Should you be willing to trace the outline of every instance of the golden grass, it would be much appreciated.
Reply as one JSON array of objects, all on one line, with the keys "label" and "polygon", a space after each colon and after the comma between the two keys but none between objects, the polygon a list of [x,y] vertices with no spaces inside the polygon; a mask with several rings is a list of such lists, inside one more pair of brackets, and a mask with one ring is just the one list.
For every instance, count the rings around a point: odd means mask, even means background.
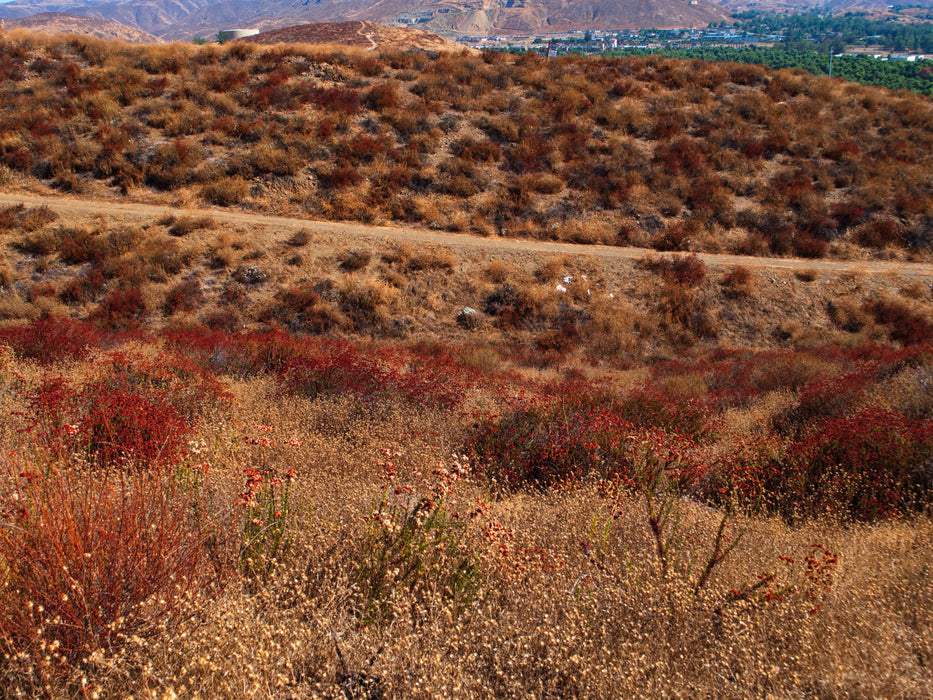
[{"label": "golden grass", "polygon": [[[933,526],[928,519],[849,527],[818,521],[792,528],[775,519],[736,520],[735,531],[748,530],[710,588],[697,598],[686,588],[687,574],[661,577],[641,500],[608,500],[592,487],[548,495],[517,495],[485,504],[484,514],[467,528],[469,548],[480,557],[481,593],[464,608],[439,596],[415,597],[399,590],[391,622],[366,624],[357,617],[358,593],[354,577],[373,502],[381,497],[383,449],[397,450],[398,485],[428,479],[438,460],[449,466],[453,421],[439,414],[389,406],[373,414],[348,399],[310,401],[280,396],[269,381],[235,382],[236,409],[211,414],[200,428],[201,458],[212,464],[208,485],[218,522],[232,525],[220,549],[235,547],[237,512],[232,503],[242,483],[242,466],[258,459],[276,474],[296,468],[299,482],[292,503],[294,540],[267,578],[230,580],[222,589],[186,595],[176,614],[147,625],[145,605],[137,632],[110,648],[95,651],[75,664],[68,677],[46,682],[20,664],[2,664],[11,695],[91,693],[98,696],[323,697],[489,697],[752,696],[793,697],[801,695],[911,697],[924,696],[933,681],[927,662],[933,652],[933,593],[929,569],[933,554]],[[689,539],[680,557],[701,557],[711,543],[717,520],[714,511],[686,502],[682,506]],[[780,599],[724,603],[729,592],[765,572],[773,573],[781,585],[797,584]],[[839,555],[830,585],[818,585],[806,578],[805,555],[825,549]],[[446,498],[446,507],[464,514],[486,497],[476,484],[460,480]],[[257,449],[237,438],[269,425],[279,447]],[[3,372],[5,385],[36,374],[14,360],[15,373]],[[5,419],[0,428],[14,443],[15,422]],[[8,410],[18,406],[9,391],[0,393]],[[285,447],[289,437],[300,437],[301,447]]]}]

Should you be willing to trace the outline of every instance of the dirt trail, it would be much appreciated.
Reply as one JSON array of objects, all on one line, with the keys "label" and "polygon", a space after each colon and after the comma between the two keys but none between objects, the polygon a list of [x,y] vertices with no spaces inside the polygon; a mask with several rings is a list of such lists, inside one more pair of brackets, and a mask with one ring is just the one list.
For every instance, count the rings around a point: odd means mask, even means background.
[{"label": "dirt trail", "polygon": [[[492,238],[427,230],[308,220],[210,208],[196,209],[138,203],[90,200],[61,196],[48,196],[0,193],[0,207],[23,203],[27,207],[46,206],[61,214],[113,214],[145,220],[167,215],[188,216],[197,213],[208,214],[217,221],[243,225],[262,225],[285,230],[305,229],[313,233],[330,234],[357,239],[406,241],[414,244],[429,243],[451,247],[482,249],[490,254],[499,251],[587,255],[605,259],[636,260],[657,252],[650,249],[599,245],[587,245],[506,238]],[[864,261],[816,260],[792,258],[770,258],[720,254],[697,254],[708,265],[723,266],[743,265],[750,268],[782,270],[814,270],[839,273],[884,274],[913,278],[933,278],[933,264],[896,261]]]},{"label": "dirt trail", "polygon": [[366,50],[371,51],[377,50],[379,48],[377,43],[373,39],[373,33],[366,33],[363,31],[366,26],[362,21],[361,25],[357,32],[361,36],[365,38],[370,42],[371,46]]}]

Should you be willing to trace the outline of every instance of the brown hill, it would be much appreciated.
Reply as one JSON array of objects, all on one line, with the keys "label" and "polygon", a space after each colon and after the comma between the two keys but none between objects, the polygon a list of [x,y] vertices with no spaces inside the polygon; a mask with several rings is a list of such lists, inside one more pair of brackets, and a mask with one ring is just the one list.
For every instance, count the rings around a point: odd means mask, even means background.
[{"label": "brown hill", "polygon": [[17,19],[5,20],[3,28],[10,29],[22,28],[34,32],[46,34],[78,34],[94,36],[100,38],[124,41],[130,43],[162,43],[161,39],[140,29],[110,20],[70,15],[56,12],[48,12]]},{"label": "brown hill", "polygon": [[390,48],[409,49],[413,48],[431,51],[458,51],[469,50],[462,45],[434,34],[421,30],[388,26],[368,21],[351,21],[338,23],[319,23],[289,26],[262,32],[257,35],[239,40],[261,44],[292,43],[321,44],[337,44],[372,49],[383,49]]},{"label": "brown hill", "polygon": [[354,21],[369,21],[414,27],[444,35],[474,35],[562,32],[572,30],[654,27],[666,28],[703,26],[726,19],[723,9],[707,0],[506,0],[465,0],[456,4],[439,0],[318,0],[314,2],[275,0],[260,4],[243,0],[126,0],[104,3],[93,0],[15,0],[0,5],[0,18],[21,18],[39,11],[53,11],[119,21],[167,39],[186,39],[197,35],[209,37],[224,29],[233,27],[278,28],[303,22],[324,23]]}]

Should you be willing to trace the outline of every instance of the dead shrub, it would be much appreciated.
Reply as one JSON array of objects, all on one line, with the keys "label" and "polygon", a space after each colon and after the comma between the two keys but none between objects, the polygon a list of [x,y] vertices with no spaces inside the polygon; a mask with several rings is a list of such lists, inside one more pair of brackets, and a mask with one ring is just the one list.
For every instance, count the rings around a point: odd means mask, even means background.
[{"label": "dead shrub", "polygon": [[25,210],[25,206],[21,204],[5,207],[0,210],[0,231],[8,231],[13,229],[19,225],[19,221],[21,216]]},{"label": "dead shrub", "polygon": [[293,234],[287,241],[287,244],[294,247],[302,247],[308,244],[312,238],[311,233],[306,229],[300,229]]},{"label": "dead shrub", "polygon": [[35,231],[55,221],[59,218],[58,214],[45,205],[39,207],[27,209],[19,216],[19,225],[24,231],[29,232]]},{"label": "dead shrub", "polygon": [[484,268],[484,276],[493,283],[501,284],[509,280],[514,280],[519,275],[517,268],[511,264],[501,260],[493,260]]},{"label": "dead shrub", "polygon": [[570,260],[569,256],[563,255],[555,255],[547,258],[544,262],[535,272],[535,278],[543,282],[553,282],[561,279],[566,276],[570,264]]},{"label": "dead shrub", "polygon": [[905,346],[933,342],[933,323],[930,319],[930,315],[917,306],[909,305],[899,299],[881,297],[866,301],[863,306],[864,310],[873,317],[876,322],[887,327],[891,338]]},{"label": "dead shrub", "polygon": [[197,217],[189,216],[183,216],[178,218],[171,217],[167,220],[170,226],[168,233],[173,236],[178,237],[183,237],[197,230],[208,229],[212,229],[216,227],[216,222],[211,216],[201,216]]},{"label": "dead shrub", "polygon": [[378,112],[381,112],[399,107],[399,97],[396,85],[389,83],[375,85],[364,94],[363,101],[368,107]]},{"label": "dead shrub", "polygon": [[354,272],[365,268],[370,264],[372,256],[369,251],[356,248],[344,250],[337,254],[337,259],[339,264],[339,268],[348,272]]},{"label": "dead shrub", "polygon": [[806,282],[811,282],[816,280],[819,276],[819,270],[812,268],[808,268],[795,271],[794,276],[801,281]]},{"label": "dead shrub", "polygon": [[311,283],[307,282],[279,291],[271,303],[258,316],[258,320],[266,323],[277,322],[290,330],[316,334],[321,334],[340,327],[346,322],[333,303],[324,300]]},{"label": "dead shrub", "polygon": [[202,186],[200,193],[203,198],[210,202],[219,206],[231,206],[240,203],[247,195],[249,191],[249,183],[240,177],[224,177]]},{"label": "dead shrub", "polygon": [[410,272],[430,270],[453,271],[456,267],[457,261],[455,256],[449,249],[438,246],[421,246],[417,251],[413,253],[407,262],[406,269]]},{"label": "dead shrub", "polygon": [[108,293],[89,317],[96,323],[106,328],[117,329],[136,328],[141,324],[148,312],[148,307],[139,289],[133,288],[118,288]]},{"label": "dead shrub", "polygon": [[870,315],[862,305],[851,299],[841,299],[828,302],[827,313],[835,326],[848,333],[857,333],[863,330],[870,321]]},{"label": "dead shrub", "polygon": [[46,256],[51,254],[56,251],[59,243],[59,238],[55,231],[45,230],[39,230],[20,240],[17,246],[24,252],[38,256]]},{"label": "dead shrub", "polygon": [[743,266],[736,266],[722,276],[720,280],[720,285],[725,295],[730,298],[737,299],[746,298],[754,296],[757,290],[754,274],[747,268]]},{"label": "dead shrub", "polygon": [[165,315],[169,316],[179,311],[188,312],[193,312],[200,306],[204,297],[203,290],[200,281],[194,278],[190,278],[179,282],[168,291],[163,302],[162,310]]},{"label": "dead shrub", "polygon": [[666,281],[686,287],[696,287],[701,285],[707,276],[707,268],[705,264],[696,254],[677,256],[661,256],[657,257],[651,256],[638,261],[638,267],[653,271]]},{"label": "dead shrub", "polygon": [[57,231],[58,244],[57,246],[59,255],[62,261],[69,264],[80,264],[88,262],[102,263],[111,252],[108,240],[97,231],[90,231],[84,228],[62,228]]}]

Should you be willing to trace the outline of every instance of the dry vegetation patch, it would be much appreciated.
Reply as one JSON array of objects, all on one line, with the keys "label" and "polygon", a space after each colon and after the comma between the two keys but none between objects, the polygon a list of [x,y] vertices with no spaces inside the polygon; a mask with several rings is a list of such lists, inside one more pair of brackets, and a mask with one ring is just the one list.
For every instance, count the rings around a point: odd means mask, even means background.
[{"label": "dry vegetation patch", "polygon": [[[69,187],[195,204],[199,201],[481,232],[613,244],[652,241],[661,252],[636,261],[580,254],[546,255],[516,247],[402,242],[344,228],[333,232],[192,213],[149,219],[121,212],[59,216],[47,208],[0,208],[0,675],[10,696],[411,697],[840,696],[920,697],[932,688],[933,295],[925,278],[840,273],[813,261],[813,274],[699,258],[695,249],[810,255],[884,247],[890,256],[925,256],[930,183],[924,159],[904,164],[897,139],[926,144],[929,103],[903,94],[863,115],[873,91],[760,68],[679,63],[655,57],[620,61],[385,52],[377,55],[302,47],[151,47],[2,36],[5,112],[0,158],[19,185]],[[877,125],[877,134],[853,142],[852,114]]]},{"label": "dry vegetation patch", "polygon": [[392,221],[447,230],[608,244],[647,243],[661,251],[729,251],[759,255],[928,257],[931,240],[930,126],[933,110],[927,98],[844,84],[788,71],[749,71],[747,66],[680,62],[655,56],[611,60],[568,57],[546,62],[535,57],[361,50],[300,45],[134,46],[88,38],[60,39],[12,33],[4,38],[3,129],[0,158],[7,179],[67,192],[193,202],[375,223]]}]

